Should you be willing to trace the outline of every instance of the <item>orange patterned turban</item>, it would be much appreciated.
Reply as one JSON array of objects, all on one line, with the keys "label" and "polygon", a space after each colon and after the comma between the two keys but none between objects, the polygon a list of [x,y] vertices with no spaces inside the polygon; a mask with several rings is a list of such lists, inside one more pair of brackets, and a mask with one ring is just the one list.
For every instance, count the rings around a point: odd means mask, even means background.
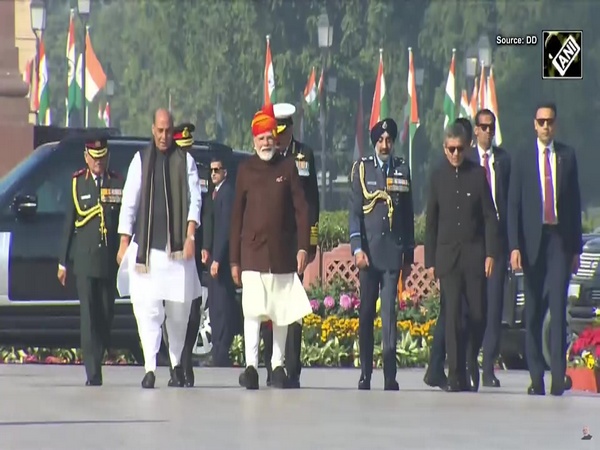
[{"label": "orange patterned turban", "polygon": [[252,132],[254,137],[264,133],[270,132],[274,135],[276,134],[277,124],[272,104],[267,104],[260,110],[255,114],[252,123]]}]

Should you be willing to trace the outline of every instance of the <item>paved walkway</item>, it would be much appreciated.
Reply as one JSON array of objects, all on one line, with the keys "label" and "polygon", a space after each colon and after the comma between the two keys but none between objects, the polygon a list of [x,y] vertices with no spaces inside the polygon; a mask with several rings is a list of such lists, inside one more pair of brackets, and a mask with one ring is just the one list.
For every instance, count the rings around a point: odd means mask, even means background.
[{"label": "paved walkway", "polygon": [[[503,372],[498,375],[504,386],[498,390],[484,389],[478,394],[464,393],[450,394],[426,387],[422,382],[423,370],[403,370],[399,372],[400,393],[381,391],[382,373],[375,374],[372,392],[360,392],[355,389],[359,373],[351,369],[304,369],[302,378],[303,390],[283,391],[263,388],[265,371],[261,371],[261,390],[248,392],[237,386],[238,369],[196,369],[197,388],[177,389],[166,387],[168,376],[166,368],[158,369],[157,390],[142,390],[139,384],[144,370],[139,367],[107,367],[104,372],[105,386],[98,388],[85,388],[83,368],[74,366],[0,365],[0,449],[38,450],[197,449],[233,450],[237,449],[292,450],[459,449],[463,450],[524,449],[600,449],[600,402],[600,396],[571,392],[561,398],[545,397],[528,397],[525,392],[529,377],[523,372]],[[583,425],[589,425],[593,441],[580,441]]]}]

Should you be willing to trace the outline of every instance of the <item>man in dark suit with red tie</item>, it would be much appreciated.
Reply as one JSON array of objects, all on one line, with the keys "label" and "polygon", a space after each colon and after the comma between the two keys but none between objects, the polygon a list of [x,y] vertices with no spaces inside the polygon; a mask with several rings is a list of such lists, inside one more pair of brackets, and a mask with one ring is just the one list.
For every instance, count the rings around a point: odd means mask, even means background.
[{"label": "man in dark suit with red tie", "polygon": [[531,379],[528,395],[545,395],[544,379],[545,363],[542,352],[542,324],[548,309],[551,317],[551,372],[552,378],[551,395],[562,395],[565,389],[566,357],[566,307],[568,284],[571,273],[577,272],[582,246],[581,203],[576,156],[573,148],[555,141],[557,110],[555,104],[547,103],[537,107],[534,122],[537,140],[533,145],[516,155],[512,168],[509,191],[507,224],[511,266],[515,270],[523,270],[525,287],[526,356]]},{"label": "man in dark suit with red tie", "polygon": [[212,358],[214,367],[228,367],[232,365],[229,352],[234,337],[239,331],[240,326],[239,322],[240,314],[235,297],[235,286],[232,278],[229,257],[229,234],[232,208],[235,192],[233,187],[227,177],[225,162],[222,158],[214,158],[210,163],[211,178],[214,188],[212,193],[213,211],[213,225],[212,248],[210,252],[212,260],[209,265],[209,269],[211,278],[209,282],[210,314],[212,345]]}]

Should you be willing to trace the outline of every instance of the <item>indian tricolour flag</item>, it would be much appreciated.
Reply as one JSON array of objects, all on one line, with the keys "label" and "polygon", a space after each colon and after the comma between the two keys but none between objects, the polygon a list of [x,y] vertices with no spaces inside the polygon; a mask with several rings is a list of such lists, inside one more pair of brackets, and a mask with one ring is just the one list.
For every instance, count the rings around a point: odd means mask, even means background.
[{"label": "indian tricolour flag", "polygon": [[454,47],[452,50],[452,57],[448,76],[446,85],[444,102],[443,105],[444,115],[445,113],[444,122],[444,129],[451,123],[455,121],[455,112],[456,108],[455,93],[456,92],[455,85],[455,56],[456,50]]},{"label": "indian tricolour flag", "polygon": [[485,71],[485,66],[482,60],[481,65],[480,81],[478,95],[478,110],[480,110],[488,108],[486,101],[487,99],[487,77]]},{"label": "indian tricolour flag", "polygon": [[420,126],[420,122],[418,112],[416,81],[412,48],[409,47],[409,65],[407,91],[409,95],[408,103],[410,101],[409,130],[409,168],[412,172],[413,146],[414,137],[419,126]]},{"label": "indian tricolour flag", "polygon": [[501,132],[499,119],[497,98],[496,94],[495,81],[493,73],[493,67],[490,67],[490,73],[488,79],[486,93],[487,97],[486,102],[487,106],[494,114],[496,118],[496,124],[494,140],[495,145],[500,146],[502,143],[502,136]]},{"label": "indian tricolour flag", "polygon": [[469,120],[473,119],[473,115],[471,110],[471,106],[468,97],[466,89],[463,89],[461,93],[461,99],[459,111],[459,117],[462,118],[468,118]]},{"label": "indian tricolour flag", "polygon": [[307,81],[307,83],[304,89],[304,100],[309,108],[314,111],[318,108],[318,98],[315,68],[313,66]]},{"label": "indian tricolour flag", "polygon": [[70,14],[70,19],[67,40],[66,56],[68,68],[67,81],[66,115],[66,125],[68,128],[70,121],[70,117],[73,112],[78,110],[82,107],[81,90],[77,85],[75,72],[76,66],[75,37],[75,27],[74,23],[75,13],[75,9],[71,9]]},{"label": "indian tricolour flag", "polygon": [[380,57],[378,72],[372,106],[369,126],[369,130],[371,130],[377,122],[389,117],[389,107],[384,74],[383,55],[383,49],[379,49]]},{"label": "indian tricolour flag", "polygon": [[39,51],[38,87],[38,125],[50,125],[51,123],[50,105],[49,98],[49,85],[48,87],[49,76],[47,63],[47,59],[45,53],[45,49],[44,40],[40,38]]},{"label": "indian tricolour flag", "polygon": [[264,75],[264,81],[263,90],[264,94],[263,99],[264,104],[274,103],[276,102],[275,93],[275,83],[274,70],[270,46],[270,35],[267,35],[266,38],[267,43],[265,64]]},{"label": "indian tricolour flag", "polygon": [[[106,81],[106,75],[93,49],[90,37],[89,26],[86,26],[86,47],[85,88],[86,108],[88,108],[90,103],[94,100],[99,91],[105,87]],[[76,73],[77,71],[76,80],[78,85],[81,89],[82,83],[82,58],[80,53],[77,64]],[[89,114],[86,114],[86,121],[89,121]],[[84,126],[88,126],[87,122]]]}]

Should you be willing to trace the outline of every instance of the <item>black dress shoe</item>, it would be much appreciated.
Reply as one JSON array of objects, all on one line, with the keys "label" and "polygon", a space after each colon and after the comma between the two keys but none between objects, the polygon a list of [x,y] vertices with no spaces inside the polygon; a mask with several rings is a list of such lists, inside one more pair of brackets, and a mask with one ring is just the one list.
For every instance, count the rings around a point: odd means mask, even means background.
[{"label": "black dress shoe", "polygon": [[384,390],[387,391],[399,391],[399,386],[398,382],[394,379],[386,379],[384,382]]},{"label": "black dress shoe", "polygon": [[371,387],[370,382],[370,377],[364,376],[366,375],[361,375],[361,376],[358,383],[358,389],[361,390],[370,390]]},{"label": "black dress shoe", "polygon": [[427,370],[423,380],[425,384],[431,387],[438,387],[444,390],[448,382],[446,375],[442,372],[441,374],[437,374],[435,375]]},{"label": "black dress shoe", "polygon": [[476,367],[474,368],[469,368],[468,371],[468,380],[469,390],[472,392],[477,392],[479,388],[480,380],[480,375],[479,370],[476,365]]},{"label": "black dress shoe", "polygon": [[170,387],[184,387],[185,383],[185,375],[182,367],[180,366],[175,366],[171,377],[168,383],[169,388]]},{"label": "black dress shoe", "polygon": [[483,374],[482,379],[482,385],[485,387],[490,387],[499,388],[501,385],[499,379],[494,375],[489,375]]},{"label": "black dress shoe", "polygon": [[287,388],[288,383],[288,379],[284,369],[280,365],[273,370],[272,376],[271,387],[279,389],[283,389]]},{"label": "black dress shoe", "polygon": [[87,380],[85,384],[87,386],[102,386],[103,383],[102,380],[98,379],[89,379],[91,380]]},{"label": "black dress shoe", "polygon": [[141,383],[142,387],[142,388],[149,389],[153,389],[155,385],[155,375],[153,371],[151,371],[146,373]]},{"label": "black dress shoe", "polygon": [[545,388],[543,384],[544,383],[537,383],[533,384],[533,383],[528,387],[527,392],[527,394],[530,395],[541,395],[541,396],[545,395]]},{"label": "black dress shoe", "polygon": [[252,366],[248,366],[243,373],[239,376],[239,382],[240,386],[244,387],[249,390],[255,390],[259,389],[259,378],[257,370]]},{"label": "black dress shoe", "polygon": [[185,370],[185,384],[184,382],[185,387],[193,387],[195,383],[195,377],[194,373],[193,368],[189,368]]},{"label": "black dress shoe", "polygon": [[444,391],[449,392],[459,392],[467,390],[471,390],[469,385],[465,383],[461,383],[461,381],[457,379],[448,379],[448,381],[445,387],[444,386]]},{"label": "black dress shoe", "polygon": [[289,389],[300,389],[300,383],[299,378],[295,377],[293,378],[289,378],[288,376],[288,380],[287,387]]}]

